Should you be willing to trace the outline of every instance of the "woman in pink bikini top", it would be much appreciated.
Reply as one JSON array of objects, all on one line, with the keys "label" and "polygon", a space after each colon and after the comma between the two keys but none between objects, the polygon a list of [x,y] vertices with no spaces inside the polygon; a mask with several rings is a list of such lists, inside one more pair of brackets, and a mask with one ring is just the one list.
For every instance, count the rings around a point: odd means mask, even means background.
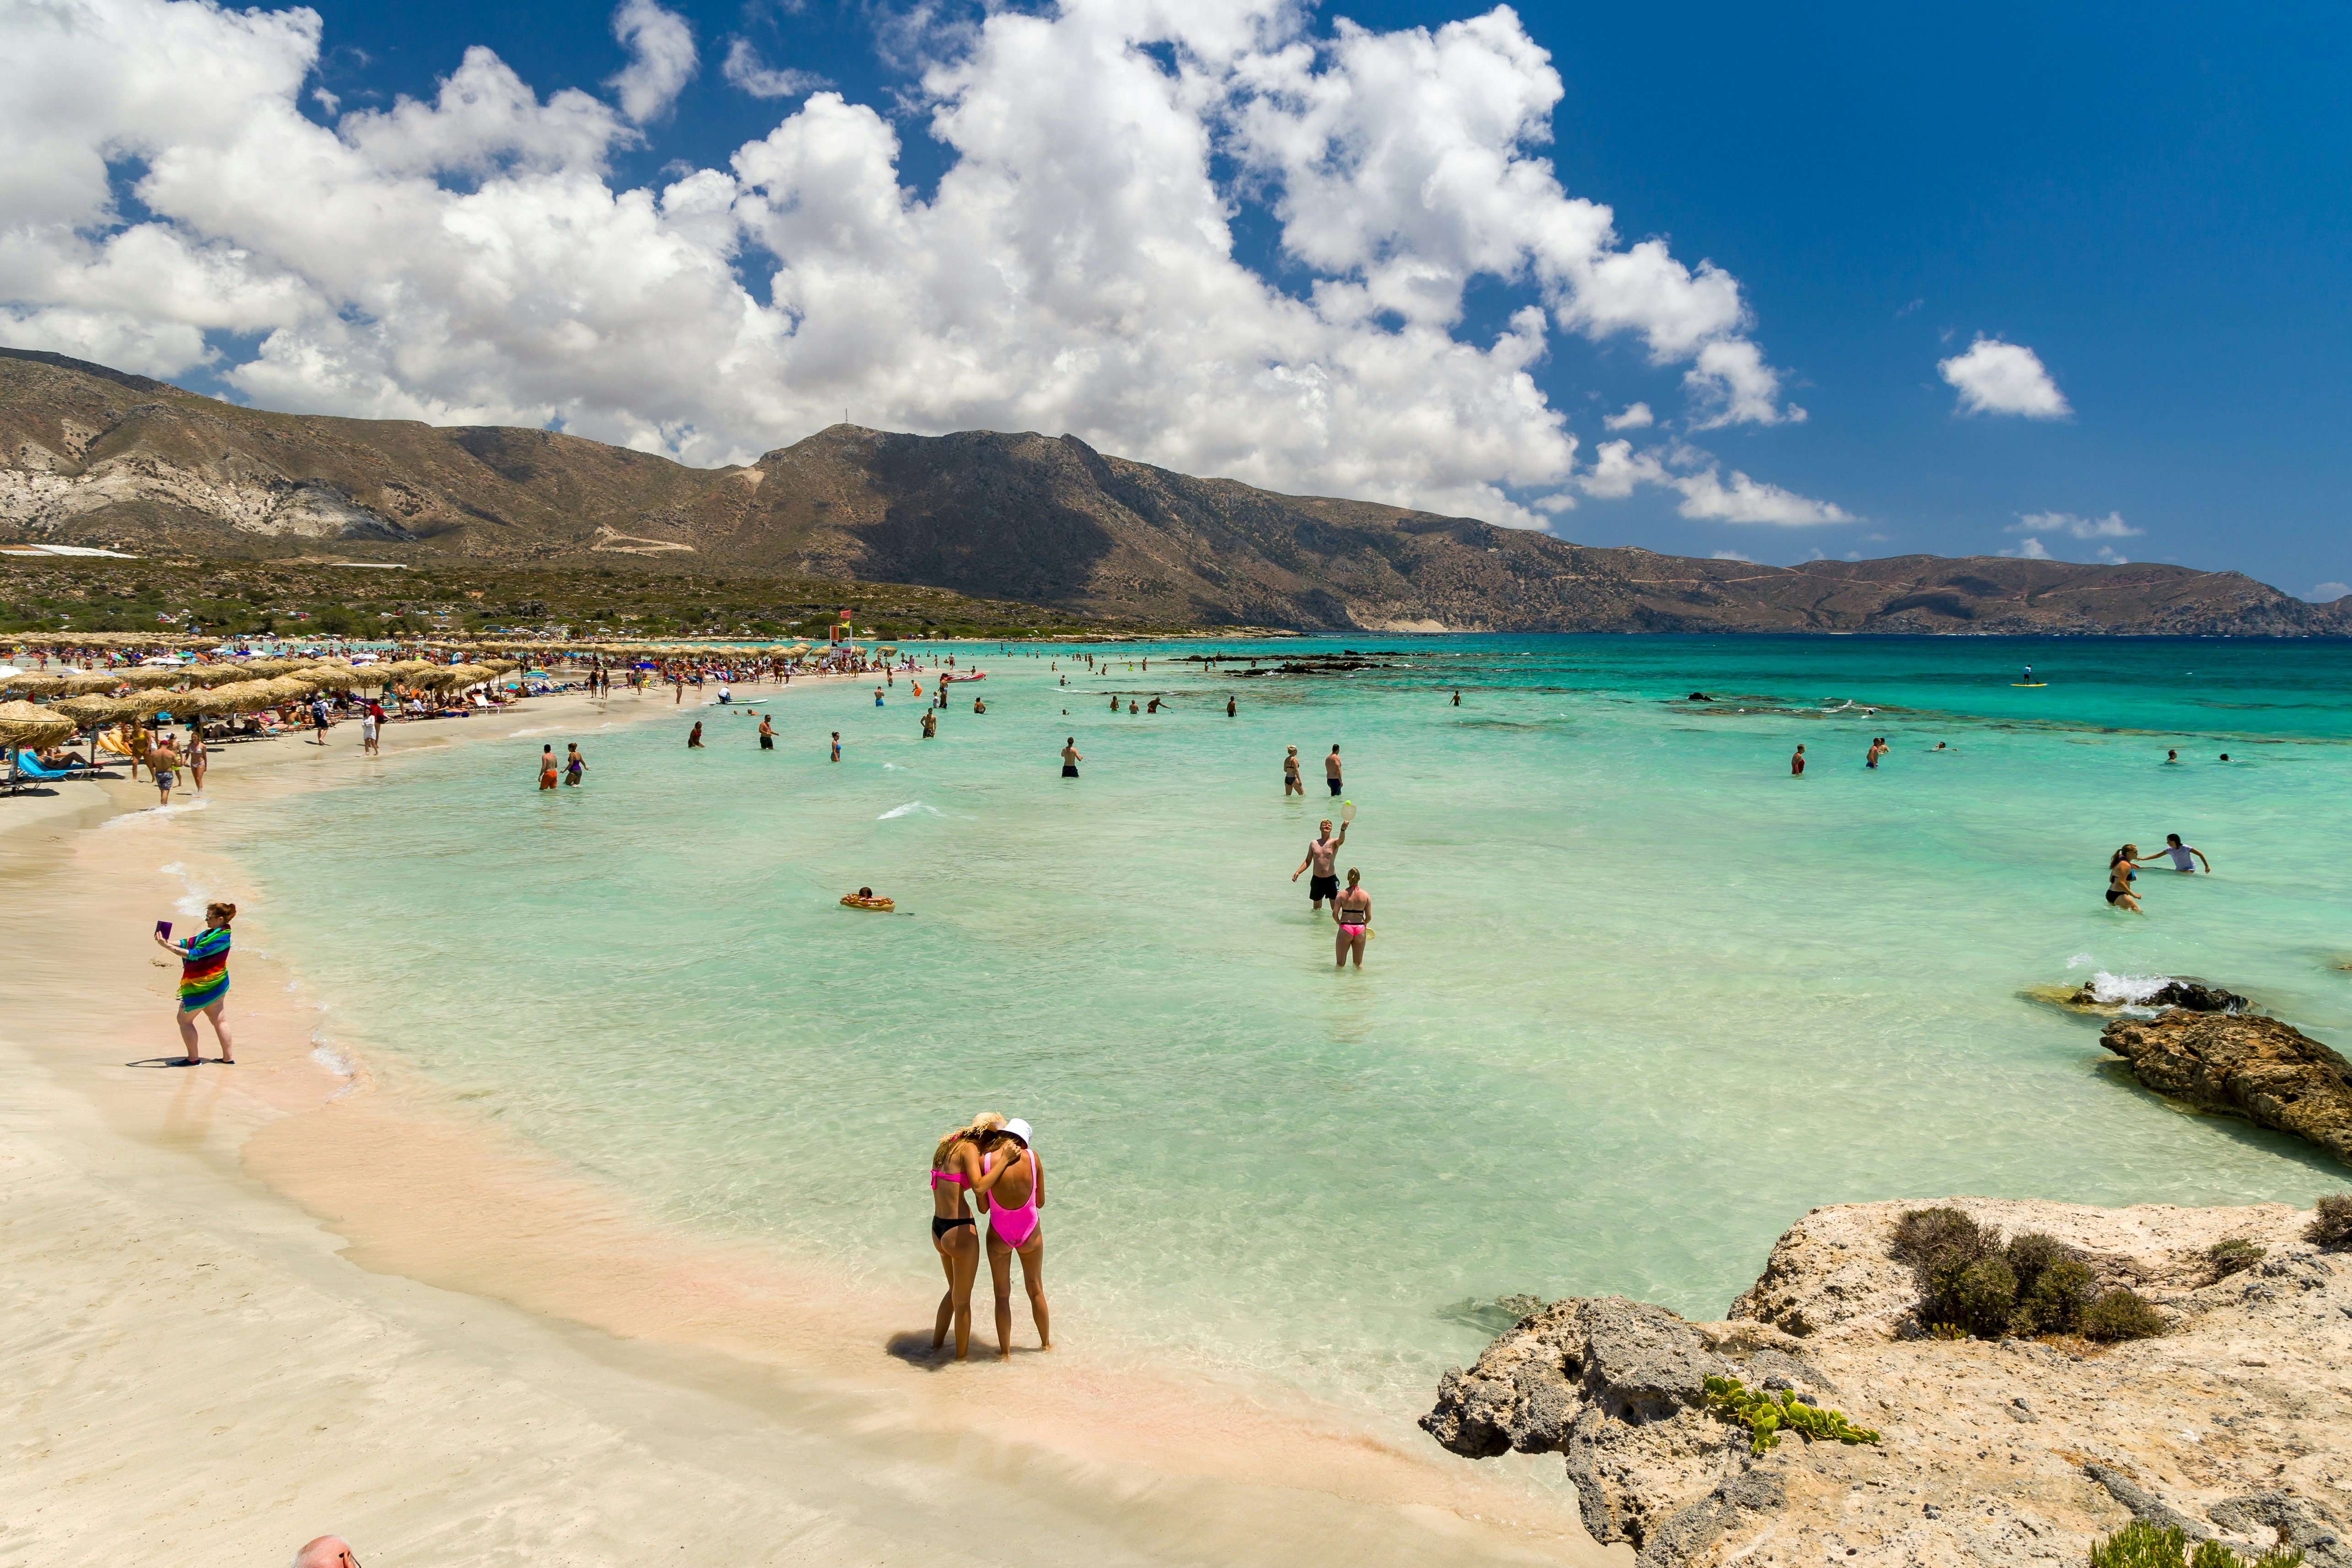
[{"label": "woman in pink bikini top", "polygon": [[984,1113],[939,1140],[929,1177],[934,1209],[930,1230],[935,1250],[941,1260],[947,1286],[939,1307],[932,1349],[939,1352],[952,1323],[958,1360],[967,1358],[971,1326],[971,1295],[980,1255],[976,1224],[966,1196],[986,1190],[990,1184],[982,1162],[982,1140],[993,1137],[1005,1120],[999,1113]]},{"label": "woman in pink bikini top", "polygon": [[1033,1131],[1024,1120],[1015,1118],[984,1139],[983,1181],[990,1223],[988,1250],[994,1293],[1001,1360],[1011,1355],[1011,1258],[1017,1252],[1021,1260],[1024,1281],[1043,1349],[1051,1349],[1049,1312],[1044,1288],[1044,1251],[1040,1214],[1044,1200],[1042,1165],[1032,1145]]}]

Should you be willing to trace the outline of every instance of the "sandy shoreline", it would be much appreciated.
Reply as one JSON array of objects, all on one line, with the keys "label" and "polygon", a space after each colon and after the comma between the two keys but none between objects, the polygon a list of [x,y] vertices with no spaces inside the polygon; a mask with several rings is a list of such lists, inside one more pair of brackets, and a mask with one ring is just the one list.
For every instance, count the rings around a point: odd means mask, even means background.
[{"label": "sandy shoreline", "polygon": [[1553,1482],[1468,1468],[1405,1434],[1370,1434],[1313,1409],[1264,1409],[1242,1391],[1089,1358],[1084,1347],[937,1371],[890,1354],[892,1337],[928,1327],[930,1302],[869,1299],[760,1248],[720,1249],[661,1234],[614,1195],[465,1115],[387,1061],[347,1078],[318,1001],[267,955],[273,911],[241,915],[232,1005],[240,1065],[184,1069],[131,1065],[172,1055],[169,967],[142,933],[196,884],[239,896],[220,830],[282,791],[342,782],[428,747],[593,733],[593,725],[677,712],[666,695],[537,698],[516,715],[389,727],[383,761],[362,761],[349,727],[322,750],[289,740],[227,748],[205,808],[119,815],[155,799],[149,785],[103,784],[0,803],[0,858],[12,895],[0,908],[21,988],[0,1020],[0,1213],[12,1262],[0,1347],[18,1375],[0,1401],[14,1475],[0,1562],[77,1563],[140,1549],[187,1565],[268,1561],[322,1530],[349,1535],[366,1562],[599,1563],[743,1552],[752,1561],[960,1561],[1007,1552],[1048,1562],[1601,1562]]}]

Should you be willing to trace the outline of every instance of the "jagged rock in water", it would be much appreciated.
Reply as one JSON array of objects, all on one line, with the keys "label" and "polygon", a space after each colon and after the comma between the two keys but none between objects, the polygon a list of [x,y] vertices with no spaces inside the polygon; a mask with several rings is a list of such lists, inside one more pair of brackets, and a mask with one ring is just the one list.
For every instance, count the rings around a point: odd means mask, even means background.
[{"label": "jagged rock in water", "polygon": [[2239,1115],[2263,1126],[2305,1137],[2347,1164],[2352,1164],[2352,1066],[2344,1056],[2284,1023],[2266,1018],[2175,1010],[2150,1020],[2118,1019],[2102,1030],[2102,1044],[2128,1061],[2138,1082],[2157,1092],[2186,1101],[2202,1110]]},{"label": "jagged rock in water", "polygon": [[2074,1006],[2109,1008],[2120,1005],[2162,1009],[2177,1009],[2195,1012],[2244,1012],[2253,1006],[2248,998],[2190,977],[2174,977],[2144,998],[2099,994],[2095,981],[2080,987],[2070,998]]}]

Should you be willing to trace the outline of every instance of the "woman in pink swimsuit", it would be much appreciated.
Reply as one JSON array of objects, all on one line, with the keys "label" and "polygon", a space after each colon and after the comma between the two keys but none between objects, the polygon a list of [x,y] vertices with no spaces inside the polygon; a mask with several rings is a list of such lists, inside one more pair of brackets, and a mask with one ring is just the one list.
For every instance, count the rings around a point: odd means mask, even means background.
[{"label": "woman in pink swimsuit", "polygon": [[935,1206],[930,1236],[946,1274],[947,1289],[939,1306],[932,1349],[935,1354],[944,1343],[952,1321],[958,1360],[967,1359],[971,1330],[971,1295],[980,1256],[976,1222],[967,1201],[967,1193],[982,1188],[987,1181],[981,1157],[982,1139],[992,1137],[1004,1122],[1003,1115],[992,1112],[977,1114],[971,1123],[946,1134],[937,1145],[929,1179]]},{"label": "woman in pink swimsuit", "polygon": [[1333,899],[1330,906],[1332,917],[1338,927],[1334,968],[1345,967],[1352,952],[1355,967],[1360,970],[1370,919],[1370,895],[1360,886],[1360,873],[1352,867],[1347,872],[1347,888]]},{"label": "woman in pink swimsuit", "polygon": [[1002,1359],[1010,1359],[1012,1323],[1010,1281],[1012,1254],[1019,1253],[1024,1280],[1042,1349],[1051,1349],[1050,1319],[1043,1281],[1043,1242],[1039,1211],[1044,1202],[1042,1166],[1031,1145],[1032,1130],[1026,1122],[1016,1117],[989,1137],[984,1167],[990,1228],[988,1251],[994,1291],[995,1318]]}]

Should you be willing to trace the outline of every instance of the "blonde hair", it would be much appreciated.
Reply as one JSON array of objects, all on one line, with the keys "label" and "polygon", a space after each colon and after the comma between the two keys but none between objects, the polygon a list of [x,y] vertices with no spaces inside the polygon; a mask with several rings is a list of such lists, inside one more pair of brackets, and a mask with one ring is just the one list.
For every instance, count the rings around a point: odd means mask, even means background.
[{"label": "blonde hair", "polygon": [[969,1124],[952,1131],[940,1139],[935,1149],[932,1167],[934,1171],[944,1169],[951,1157],[957,1144],[968,1141],[976,1141],[982,1134],[1001,1128],[1006,1120],[1003,1114],[992,1112],[982,1112],[974,1116]]},{"label": "blonde hair", "polygon": [[207,904],[206,914],[208,918],[218,917],[225,925],[232,922],[236,911],[236,906],[234,903],[217,901]]}]

